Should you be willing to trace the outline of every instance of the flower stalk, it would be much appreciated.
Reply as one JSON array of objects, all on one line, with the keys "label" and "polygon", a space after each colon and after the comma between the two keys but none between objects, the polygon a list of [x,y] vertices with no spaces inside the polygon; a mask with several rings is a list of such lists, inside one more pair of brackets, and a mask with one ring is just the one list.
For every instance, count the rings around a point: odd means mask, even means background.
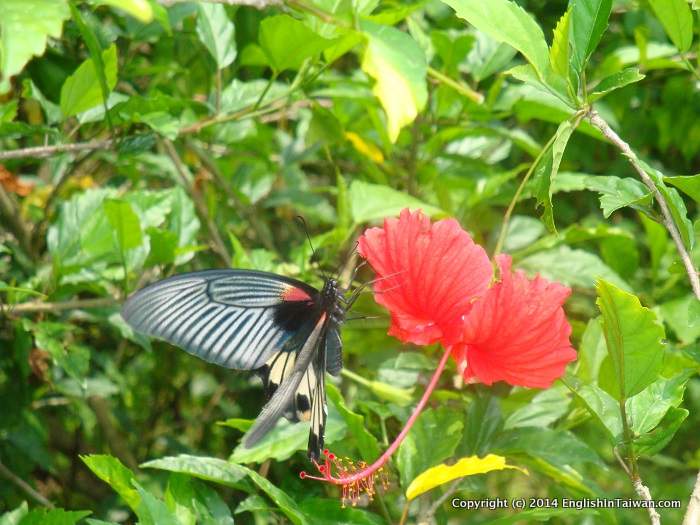
[{"label": "flower stalk", "polygon": [[379,477],[384,486],[388,485],[382,469],[406,437],[422,411],[435,388],[444,369],[451,352],[448,347],[444,352],[421,398],[408,419],[404,427],[396,438],[381,456],[369,466],[362,462],[355,466],[349,459],[340,459],[328,450],[324,450],[324,459],[321,463],[313,461],[321,476],[311,475],[304,471],[299,474],[302,479],[311,479],[341,486],[343,487],[343,504],[347,499],[354,505],[364,492],[371,498],[375,492],[375,483]]}]

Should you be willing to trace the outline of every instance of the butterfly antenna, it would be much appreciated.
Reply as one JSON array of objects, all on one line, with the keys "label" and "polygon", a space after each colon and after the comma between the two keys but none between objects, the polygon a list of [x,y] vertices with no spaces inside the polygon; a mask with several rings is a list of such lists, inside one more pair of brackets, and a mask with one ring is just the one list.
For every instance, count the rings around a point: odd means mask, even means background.
[{"label": "butterfly antenna", "polygon": [[[316,257],[317,253],[314,247],[309,233],[307,224],[303,216],[297,214],[296,218],[301,224],[304,232],[308,241],[312,254],[311,258],[312,260]],[[321,271],[325,280],[328,278],[325,272],[321,266]]]}]

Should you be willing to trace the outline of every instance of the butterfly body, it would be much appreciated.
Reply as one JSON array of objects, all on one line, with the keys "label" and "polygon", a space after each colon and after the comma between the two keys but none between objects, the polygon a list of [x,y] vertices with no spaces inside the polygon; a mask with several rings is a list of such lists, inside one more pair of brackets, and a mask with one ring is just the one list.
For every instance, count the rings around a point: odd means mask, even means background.
[{"label": "butterfly body", "polygon": [[122,307],[122,317],[138,332],[163,339],[206,361],[229,368],[256,371],[263,380],[267,401],[255,423],[244,439],[245,446],[251,446],[264,437],[280,417],[310,421],[308,457],[317,458],[323,445],[326,416],[324,372],[337,375],[342,368],[342,344],[339,333],[348,304],[336,280],[328,278],[320,290],[298,280],[270,273],[251,270],[228,269],[224,270],[208,270],[176,275],[149,285],[130,296]]}]

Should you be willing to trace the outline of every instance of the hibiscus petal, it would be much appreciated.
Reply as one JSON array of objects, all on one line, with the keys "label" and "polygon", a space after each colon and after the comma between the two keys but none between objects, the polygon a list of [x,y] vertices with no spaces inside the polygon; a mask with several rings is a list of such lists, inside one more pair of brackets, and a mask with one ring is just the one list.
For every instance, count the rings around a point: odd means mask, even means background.
[{"label": "hibiscus petal", "polygon": [[370,228],[359,238],[358,251],[374,268],[378,279],[374,286],[376,301],[390,311],[392,320],[389,333],[403,341],[422,345],[431,344],[441,340],[445,343],[455,342],[460,337],[463,316],[468,313],[475,298],[486,292],[492,276],[492,268],[485,251],[473,241],[454,219],[441,220],[431,224],[430,219],[419,210],[414,212],[404,209],[398,218],[385,219],[383,228]]},{"label": "hibiscus petal", "polygon": [[501,280],[490,288],[482,300],[478,301],[465,319],[462,342],[452,347],[452,354],[457,362],[459,370],[467,380],[475,377],[488,386],[496,381],[505,381],[512,385],[545,388],[562,375],[567,363],[576,359],[576,354],[569,341],[571,329],[562,307],[571,290],[557,282],[550,282],[538,276],[531,280],[521,271],[511,272],[511,257],[503,255],[497,258],[501,276]]}]

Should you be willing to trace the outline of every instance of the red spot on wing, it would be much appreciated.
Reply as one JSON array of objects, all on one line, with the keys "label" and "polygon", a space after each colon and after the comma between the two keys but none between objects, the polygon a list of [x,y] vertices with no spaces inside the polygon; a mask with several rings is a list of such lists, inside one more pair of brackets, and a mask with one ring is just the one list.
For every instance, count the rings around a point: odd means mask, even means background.
[{"label": "red spot on wing", "polygon": [[281,294],[282,300],[294,302],[295,301],[311,301],[311,296],[307,292],[300,288],[293,286],[289,285]]}]

